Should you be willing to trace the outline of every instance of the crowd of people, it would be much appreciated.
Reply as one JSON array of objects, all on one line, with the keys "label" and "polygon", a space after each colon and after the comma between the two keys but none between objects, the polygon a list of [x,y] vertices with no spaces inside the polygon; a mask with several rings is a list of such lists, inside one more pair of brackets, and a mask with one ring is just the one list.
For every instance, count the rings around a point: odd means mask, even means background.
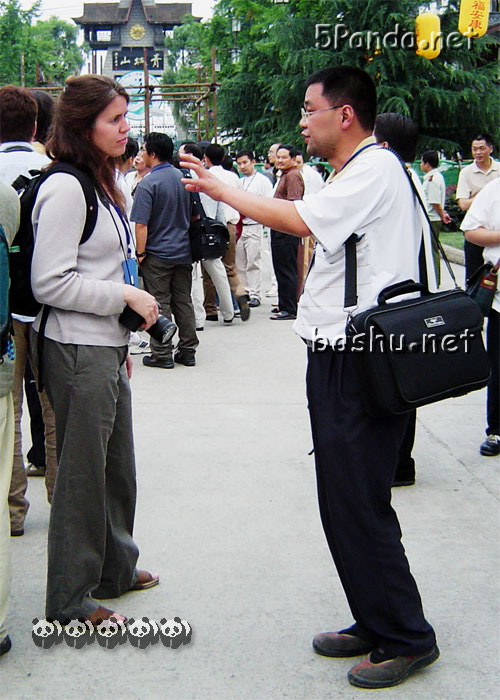
[{"label": "crowd of people", "polygon": [[[415,483],[415,466],[412,454],[417,412],[375,419],[364,412],[350,355],[335,353],[332,340],[345,330],[343,244],[354,231],[358,234],[359,309],[373,305],[382,287],[408,278],[425,281],[431,291],[440,287],[440,262],[436,244],[443,224],[450,223],[437,151],[425,151],[421,157],[423,185],[409,165],[416,157],[418,130],[413,120],[393,113],[377,115],[375,86],[366,73],[350,66],[322,70],[309,78],[300,123],[308,154],[330,163],[331,174],[320,163],[307,164],[296,146],[275,140],[260,171],[253,150],[240,149],[232,160],[220,144],[184,141],[175,154],[173,141],[164,133],[148,133],[141,146],[129,136],[127,91],[108,77],[90,75],[70,78],[56,104],[46,94],[11,86],[0,88],[0,223],[10,244],[19,225],[19,200],[11,185],[17,177],[57,162],[69,163],[90,179],[97,195],[95,224],[88,238],[81,239],[90,209],[80,180],[67,172],[54,172],[42,182],[32,212],[35,241],[31,271],[33,292],[47,317],[13,313],[13,333],[3,343],[0,370],[0,655],[11,647],[4,623],[8,596],[7,536],[22,537],[29,504],[26,496],[28,476],[44,476],[50,505],[46,616],[61,622],[79,618],[94,622],[125,617],[99,603],[130,590],[144,590],[159,584],[159,575],[137,568],[139,550],[132,537],[136,491],[130,387],[131,354],[141,354],[147,368],[195,367],[201,332],[208,321],[230,326],[237,315],[245,323],[266,296],[275,301],[269,320],[289,320],[308,347],[307,386],[322,525],[355,621],[349,628],[317,635],[312,642],[316,653],[336,657],[369,655],[348,673],[351,684],[373,688],[394,685],[439,657],[435,634],[427,619],[401,543],[398,519],[390,504],[390,487]],[[500,257],[500,170],[489,137],[480,133],[472,142],[473,163],[461,172],[457,189],[458,205],[467,213],[461,227],[465,233],[467,270]],[[487,436],[479,451],[487,457],[500,454],[499,397],[499,293],[487,322],[487,341],[492,370],[487,399]],[[225,255],[193,262],[190,228],[201,215],[227,227],[228,243]],[[36,448],[25,467],[21,435],[22,403],[26,393]],[[405,163],[426,205],[431,226],[421,216],[398,160]],[[263,290],[262,257],[268,244],[273,266],[271,289]],[[318,330],[328,341],[325,353],[313,351]],[[139,319],[131,332],[127,314]],[[34,387],[43,366],[43,386]]]}]

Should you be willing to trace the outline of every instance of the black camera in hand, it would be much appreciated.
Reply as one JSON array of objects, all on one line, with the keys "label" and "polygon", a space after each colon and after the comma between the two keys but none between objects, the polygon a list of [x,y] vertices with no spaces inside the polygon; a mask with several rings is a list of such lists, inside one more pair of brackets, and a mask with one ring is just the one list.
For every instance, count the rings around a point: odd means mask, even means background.
[{"label": "black camera in hand", "polygon": [[[158,320],[151,327],[147,329],[147,333],[158,342],[162,344],[167,344],[173,337],[177,330],[177,325],[165,317],[159,314]],[[119,318],[120,323],[131,331],[137,331],[141,325],[145,323],[144,318],[130,307],[127,305]]]}]

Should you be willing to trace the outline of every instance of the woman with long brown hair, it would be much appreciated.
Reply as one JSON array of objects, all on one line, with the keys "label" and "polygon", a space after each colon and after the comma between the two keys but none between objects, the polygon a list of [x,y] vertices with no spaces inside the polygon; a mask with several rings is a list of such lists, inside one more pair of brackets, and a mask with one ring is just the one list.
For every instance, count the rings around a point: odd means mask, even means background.
[{"label": "woman with long brown hair", "polygon": [[[112,617],[126,619],[99,604],[98,599],[116,597],[129,590],[142,590],[158,583],[159,576],[135,569],[139,551],[132,537],[136,495],[135,468],[129,381],[131,366],[127,351],[128,331],[118,319],[127,304],[144,318],[147,328],[159,318],[155,297],[125,282],[130,250],[130,233],[121,193],[116,186],[113,159],[124,152],[129,128],[126,118],[128,96],[125,90],[111,79],[96,74],[69,78],[56,106],[53,129],[46,149],[54,160],[72,164],[92,179],[97,193],[97,221],[89,238],[81,243],[87,212],[86,199],[78,179],[71,174],[56,172],[43,181],[32,213],[36,239],[32,268],[32,285],[37,300],[50,307],[43,343],[43,374],[47,393],[55,411],[57,451],[59,464],[49,523],[46,616],[63,622],[81,617],[94,622]],[[40,331],[40,313],[33,328]]]}]

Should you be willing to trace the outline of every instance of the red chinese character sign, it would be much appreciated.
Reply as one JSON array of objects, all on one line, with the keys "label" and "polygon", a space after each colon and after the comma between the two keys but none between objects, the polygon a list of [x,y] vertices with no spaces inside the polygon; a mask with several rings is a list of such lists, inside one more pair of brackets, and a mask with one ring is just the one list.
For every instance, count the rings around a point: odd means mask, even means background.
[{"label": "red chinese character sign", "polygon": [[490,0],[461,0],[458,27],[459,31],[466,36],[473,38],[477,38],[482,36],[486,33],[488,26]]}]

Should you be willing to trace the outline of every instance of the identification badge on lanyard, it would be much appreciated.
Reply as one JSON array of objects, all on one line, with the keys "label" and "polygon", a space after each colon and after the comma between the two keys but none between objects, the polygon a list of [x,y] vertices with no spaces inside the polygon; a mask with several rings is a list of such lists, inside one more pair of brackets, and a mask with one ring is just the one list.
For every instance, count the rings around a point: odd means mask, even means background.
[{"label": "identification badge on lanyard", "polygon": [[133,286],[138,287],[139,285],[138,281],[139,275],[138,264],[136,258],[128,258],[122,262],[125,283]]}]

